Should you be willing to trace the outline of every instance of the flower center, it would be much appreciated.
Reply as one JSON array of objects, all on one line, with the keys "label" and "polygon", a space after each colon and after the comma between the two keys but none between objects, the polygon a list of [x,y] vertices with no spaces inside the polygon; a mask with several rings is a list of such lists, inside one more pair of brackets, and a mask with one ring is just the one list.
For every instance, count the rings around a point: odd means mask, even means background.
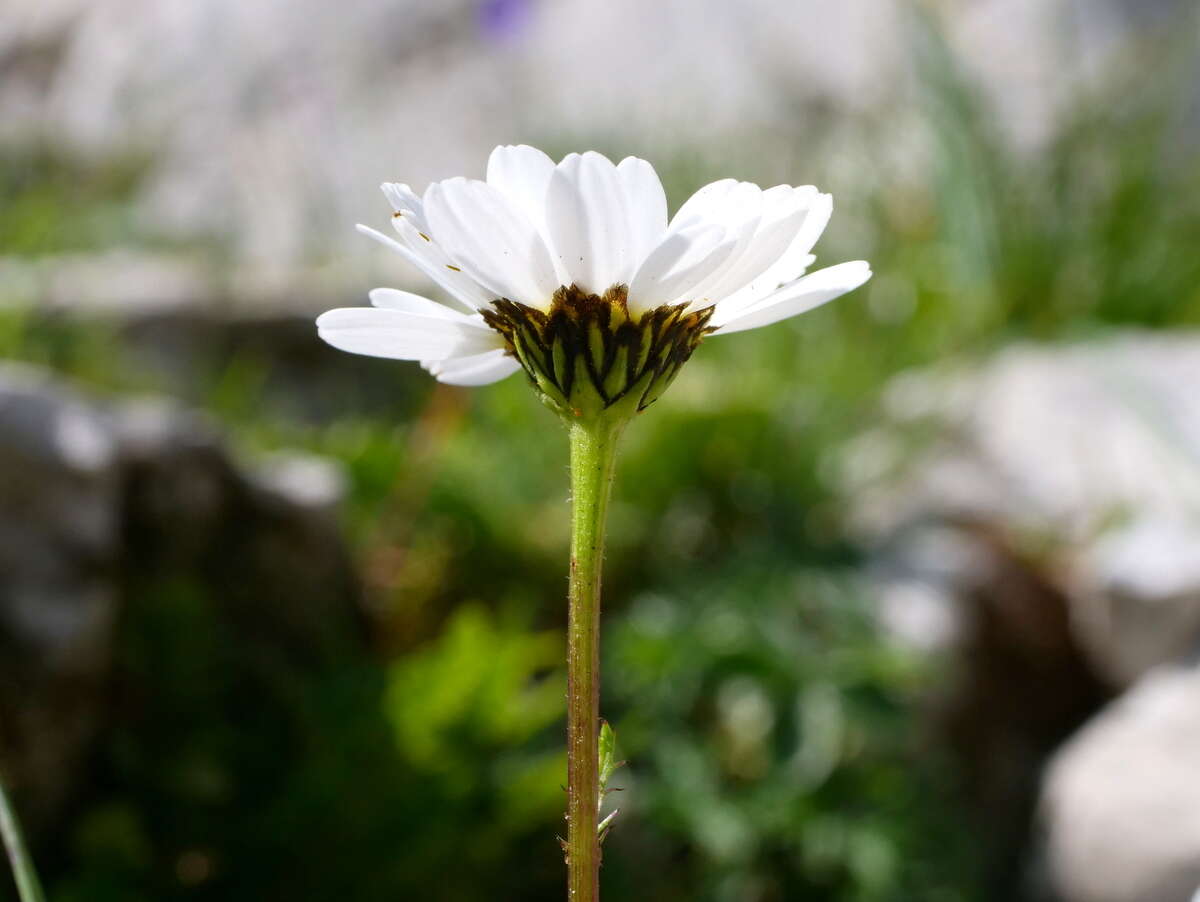
[{"label": "flower center", "polygon": [[602,295],[589,294],[574,285],[558,288],[547,311],[501,298],[480,312],[489,326],[504,337],[509,352],[518,359],[547,404],[561,414],[580,417],[619,405],[631,407],[630,413],[644,409],[661,395],[706,334],[714,330],[707,325],[714,310],[711,306],[688,312],[686,304],[661,306],[632,317],[628,309],[626,285],[614,285]]}]

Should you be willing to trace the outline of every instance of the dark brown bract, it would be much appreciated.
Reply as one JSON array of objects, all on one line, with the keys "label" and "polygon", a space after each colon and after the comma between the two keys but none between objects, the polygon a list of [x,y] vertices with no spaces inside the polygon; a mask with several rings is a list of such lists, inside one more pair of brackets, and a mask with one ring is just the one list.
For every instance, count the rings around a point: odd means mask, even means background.
[{"label": "dark brown bract", "polygon": [[508,351],[518,359],[545,401],[564,416],[582,417],[618,406],[630,407],[630,413],[643,409],[660,396],[707,333],[714,331],[708,324],[714,309],[710,306],[688,312],[686,304],[661,306],[632,317],[627,306],[627,287],[616,284],[602,295],[588,294],[573,285],[556,290],[548,311],[505,299],[494,301],[490,309],[480,310],[487,324],[506,339]]}]

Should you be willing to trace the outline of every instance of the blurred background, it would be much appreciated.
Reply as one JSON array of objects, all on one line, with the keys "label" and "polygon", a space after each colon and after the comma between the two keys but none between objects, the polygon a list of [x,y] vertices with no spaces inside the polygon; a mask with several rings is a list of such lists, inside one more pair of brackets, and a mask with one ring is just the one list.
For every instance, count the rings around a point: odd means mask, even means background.
[{"label": "blurred background", "polygon": [[342,355],[317,341],[311,318],[382,285],[428,290],[414,270],[352,229],[389,220],[378,183],[481,174],[496,143],[646,156],[662,173],[672,205],[716,177],[818,185],[837,199],[819,262],[868,258],[877,275],[865,288],[807,317],[704,345],[664,398],[626,433],[607,557],[603,710],[627,759],[602,875],[608,898],[668,902],[1188,902],[1200,885],[1200,15],[1193,0],[857,0],[853,3],[588,0],[7,0],[0,9],[0,766],[16,797],[52,900],[548,900],[561,898],[567,445],[520,379],[469,392],[438,385],[415,366]]}]

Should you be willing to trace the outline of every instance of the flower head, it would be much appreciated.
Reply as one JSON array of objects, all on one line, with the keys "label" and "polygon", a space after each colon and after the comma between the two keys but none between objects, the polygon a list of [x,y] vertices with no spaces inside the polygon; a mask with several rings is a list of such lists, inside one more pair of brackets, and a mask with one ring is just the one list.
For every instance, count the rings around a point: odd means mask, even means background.
[{"label": "flower head", "polygon": [[443,383],[483,385],[524,369],[546,403],[566,416],[619,407],[638,411],[657,398],[705,336],[757,328],[812,309],[864,283],[872,275],[866,261],[855,261],[804,274],[815,258],[809,253],[831,216],[832,198],[811,186],[768,188],[727,178],[699,189],[669,220],[664,190],[651,164],[631,156],[615,165],[599,153],[570,154],[559,163],[529,146],[501,146],[489,158],[486,181],[456,178],[434,183],[419,198],[407,185],[386,183],[382,188],[393,208],[394,239],[361,225],[359,229],[397,251],[445,291],[445,303],[385,287],[369,293],[374,307],[331,310],[316,320],[320,337],[339,349],[375,356],[417,360]]}]

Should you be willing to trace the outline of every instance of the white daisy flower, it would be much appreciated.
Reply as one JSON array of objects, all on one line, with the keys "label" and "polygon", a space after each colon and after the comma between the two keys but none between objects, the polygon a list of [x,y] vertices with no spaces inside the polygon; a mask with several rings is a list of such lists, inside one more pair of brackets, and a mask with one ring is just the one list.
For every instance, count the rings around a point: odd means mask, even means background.
[{"label": "white daisy flower", "polygon": [[669,220],[663,186],[650,163],[630,156],[616,165],[599,153],[570,154],[556,165],[545,153],[528,146],[501,146],[490,155],[485,182],[457,177],[430,185],[421,198],[404,184],[384,184],[383,190],[393,208],[394,239],[361,225],[358,229],[392,248],[444,290],[445,303],[385,287],[370,292],[373,307],[334,309],[317,318],[318,334],[333,347],[360,354],[417,361],[442,382],[482,386],[524,368],[548,404],[563,413],[624,403],[641,409],[656,399],[704,337],[760,327],[811,310],[865,283],[872,274],[866,261],[855,261],[804,274],[815,258],[810,252],[831,217],[832,198],[811,186],[763,188],[728,178],[702,187]]}]

